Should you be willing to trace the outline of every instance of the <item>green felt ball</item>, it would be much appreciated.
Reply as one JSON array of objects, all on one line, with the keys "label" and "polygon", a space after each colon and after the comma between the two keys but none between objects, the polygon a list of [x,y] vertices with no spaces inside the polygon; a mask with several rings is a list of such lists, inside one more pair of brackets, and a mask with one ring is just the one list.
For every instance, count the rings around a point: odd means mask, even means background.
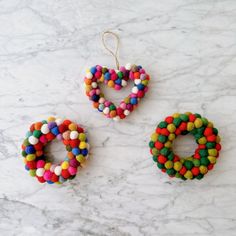
[{"label": "green felt ball", "polygon": [[159,135],[158,137],[158,141],[162,143],[165,143],[167,141],[167,137],[163,135]]},{"label": "green felt ball", "polygon": [[154,142],[152,141],[149,142],[149,147],[152,148],[154,147]]},{"label": "green felt ball", "polygon": [[165,156],[168,156],[169,152],[169,149],[165,147],[161,149],[160,153]]},{"label": "green felt ball", "polygon": [[21,153],[23,157],[26,157],[27,155],[27,153],[23,150]]},{"label": "green felt ball", "polygon": [[41,131],[39,130],[34,130],[33,132],[33,136],[37,138],[39,138],[41,134]]},{"label": "green felt ball", "polygon": [[159,169],[163,169],[164,168],[164,164],[158,163],[157,162],[157,166]]},{"label": "green felt ball", "polygon": [[25,139],[23,142],[24,147],[25,146],[29,146],[30,144],[28,140],[29,139]]},{"label": "green felt ball", "polygon": [[169,159],[167,160],[173,160],[174,158],[174,153],[171,151],[167,158]]},{"label": "green felt ball", "polygon": [[167,122],[163,121],[161,121],[158,126],[160,128],[166,128],[168,124]]},{"label": "green felt ball", "polygon": [[102,70],[102,74],[104,74],[109,71],[108,70],[106,67],[103,67]]},{"label": "green felt ball", "polygon": [[33,169],[29,170],[29,172],[30,176],[34,177],[36,174],[36,170],[34,169]]},{"label": "green felt ball", "polygon": [[68,152],[72,151],[72,148],[69,144],[68,146],[67,144],[66,149]]},{"label": "green felt ball", "polygon": [[174,117],[173,124],[177,127],[178,127],[182,121],[179,117],[175,118]]},{"label": "green felt ball", "polygon": [[205,149],[201,149],[200,151],[199,149],[199,155],[202,157],[200,158],[204,157],[207,157],[208,155],[208,151]]},{"label": "green felt ball", "polygon": [[123,76],[123,74],[120,70],[117,74],[119,78],[122,78]]},{"label": "green felt ball", "polygon": [[201,179],[205,176],[202,174],[200,174],[196,176],[196,179],[200,180]]},{"label": "green felt ball", "polygon": [[116,108],[114,104],[112,104],[109,106],[110,112],[112,110],[116,110]]},{"label": "green felt ball", "polygon": [[175,175],[176,171],[172,168],[171,169],[167,169],[166,173],[171,176]]},{"label": "green felt ball", "polygon": [[214,142],[207,142],[206,145],[207,148],[210,149],[215,148],[216,143]]},{"label": "green felt ball", "polygon": [[210,163],[209,159],[206,157],[204,157],[200,159],[200,161],[201,165],[208,166]]},{"label": "green felt ball", "polygon": [[194,166],[192,161],[186,160],[184,162],[184,166],[189,170],[191,170],[193,166]]},{"label": "green felt ball", "polygon": [[153,161],[156,162],[157,162],[157,156],[153,156]]},{"label": "green felt ball", "polygon": [[203,126],[197,129],[197,133],[202,135],[205,129],[205,127]]},{"label": "green felt ball", "polygon": [[208,120],[206,118],[202,117],[202,121],[204,126],[207,126],[208,122]]},{"label": "green felt ball", "polygon": [[193,162],[194,166],[199,167],[200,165],[200,160],[198,159],[193,159]]},{"label": "green felt ball", "polygon": [[184,114],[182,114],[181,113],[180,118],[182,121],[187,122],[189,119],[188,115]]},{"label": "green felt ball", "polygon": [[216,135],[218,135],[218,130],[215,128],[213,128],[213,133]]},{"label": "green felt ball", "polygon": [[197,113],[193,114],[198,118],[201,118],[201,115]]}]

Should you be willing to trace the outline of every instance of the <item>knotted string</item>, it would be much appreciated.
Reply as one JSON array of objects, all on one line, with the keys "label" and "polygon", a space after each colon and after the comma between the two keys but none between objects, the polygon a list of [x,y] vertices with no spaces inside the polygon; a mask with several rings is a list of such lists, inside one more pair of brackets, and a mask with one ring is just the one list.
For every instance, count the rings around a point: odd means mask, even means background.
[{"label": "knotted string", "polygon": [[[119,69],[118,51],[120,42],[120,38],[119,37],[116,33],[110,31],[106,31],[102,33],[102,43],[105,49],[114,57],[117,69]],[[106,35],[110,35],[114,37],[116,41],[116,47],[114,53],[112,49],[108,48],[107,44],[106,46],[105,37]]]}]

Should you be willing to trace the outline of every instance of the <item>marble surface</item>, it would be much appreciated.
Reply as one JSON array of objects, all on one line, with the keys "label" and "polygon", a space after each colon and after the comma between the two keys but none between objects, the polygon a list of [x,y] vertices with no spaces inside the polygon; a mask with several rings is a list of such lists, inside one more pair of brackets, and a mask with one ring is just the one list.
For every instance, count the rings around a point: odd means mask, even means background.
[{"label": "marble surface", "polygon": [[[0,235],[135,235],[164,235],[168,236],[185,235],[236,235],[236,160],[235,156],[236,150],[236,57],[236,0],[207,1],[199,0],[150,0],[140,1],[124,0],[120,1],[52,0],[2,0],[0,4]],[[219,129],[222,139],[223,149],[218,164],[202,181],[188,181],[184,182],[172,179],[159,172],[149,153],[148,143],[150,135],[159,121],[176,111],[180,112],[191,111],[200,113],[212,120]],[[82,124],[88,130],[91,146],[90,160],[86,167],[79,173],[75,179],[61,186],[41,185],[25,171],[20,154],[20,145],[30,123],[46,118],[51,115],[71,119]],[[93,108],[84,93],[82,83],[86,67],[98,64],[114,67],[114,61],[101,45],[100,33],[108,28],[121,35],[120,64],[132,63],[141,64],[152,77],[151,89],[137,110],[124,121],[117,123],[106,119]],[[178,141],[178,152],[183,153],[191,152],[195,145],[191,138]],[[51,144],[55,161],[63,158],[66,152],[59,143]],[[104,88],[110,97],[117,102],[130,91],[114,92]]]}]

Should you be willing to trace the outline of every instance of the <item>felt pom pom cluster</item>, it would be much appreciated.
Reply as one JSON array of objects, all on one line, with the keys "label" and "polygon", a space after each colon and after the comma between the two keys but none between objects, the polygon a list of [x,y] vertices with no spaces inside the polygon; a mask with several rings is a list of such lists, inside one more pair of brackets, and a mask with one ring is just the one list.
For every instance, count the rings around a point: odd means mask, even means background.
[{"label": "felt pom pom cluster", "polygon": [[[148,90],[148,85],[150,78],[149,76],[141,66],[128,64],[125,66],[120,66],[119,70],[109,69],[105,67],[98,65],[91,68],[86,71],[86,77],[84,78],[86,94],[93,103],[94,108],[103,113],[106,117],[111,118],[115,120],[123,119],[131,113],[137,106],[139,102],[145,95]],[[131,93],[122,101],[120,103],[118,107],[112,102],[107,100],[99,87],[99,83],[105,83],[107,86],[116,90],[120,90],[127,85],[129,79],[131,79],[134,83]]]},{"label": "felt pom pom cluster", "polygon": [[[83,164],[87,158],[89,145],[88,144],[86,135],[83,128],[76,124],[68,120],[57,119],[53,117],[49,117],[48,120],[44,120],[40,122],[33,123],[30,128],[22,145],[22,156],[24,157],[24,161],[26,170],[28,170],[30,175],[37,178],[39,182],[43,183],[46,182],[50,184],[57,183],[59,184],[64,182],[68,179],[74,178],[77,172],[77,168]],[[62,141],[66,148],[67,152],[67,156],[62,162],[58,164],[54,164],[50,162],[47,158],[44,153],[44,149],[47,144],[56,138]]]},{"label": "felt pom pom cluster", "polygon": [[[218,130],[214,127],[213,123],[202,117],[198,114],[193,114],[189,112],[182,114],[176,113],[171,116],[166,117],[164,121],[160,122],[155,131],[151,136],[151,140],[149,143],[150,151],[153,156],[153,160],[157,163],[158,168],[167,173],[171,177],[176,177],[184,180],[189,179],[202,179],[207,172],[212,169],[217,160],[221,149],[220,138],[218,134]],[[182,158],[175,154],[172,149],[172,143],[178,135],[185,135],[189,133],[193,135],[198,145],[198,147],[192,156],[186,158]]]}]

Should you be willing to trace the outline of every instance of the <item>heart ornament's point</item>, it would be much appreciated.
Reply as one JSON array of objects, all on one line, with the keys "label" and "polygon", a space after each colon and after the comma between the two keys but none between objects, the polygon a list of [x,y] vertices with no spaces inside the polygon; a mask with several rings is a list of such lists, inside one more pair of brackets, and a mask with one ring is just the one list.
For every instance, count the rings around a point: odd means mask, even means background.
[{"label": "heart ornament's point", "polygon": [[[106,117],[111,118],[116,121],[123,119],[131,113],[137,106],[140,101],[145,95],[148,90],[148,85],[150,77],[141,66],[137,66],[129,63],[125,66],[120,66],[119,70],[109,69],[107,67],[98,65],[86,70],[86,75],[84,79],[86,94],[93,103],[93,105],[98,111],[103,113]],[[112,102],[106,99],[99,86],[99,83],[105,83],[108,87],[113,88],[116,90],[120,90],[128,84],[128,79],[134,82],[132,89],[130,94],[120,102],[119,106],[117,106]]]}]

